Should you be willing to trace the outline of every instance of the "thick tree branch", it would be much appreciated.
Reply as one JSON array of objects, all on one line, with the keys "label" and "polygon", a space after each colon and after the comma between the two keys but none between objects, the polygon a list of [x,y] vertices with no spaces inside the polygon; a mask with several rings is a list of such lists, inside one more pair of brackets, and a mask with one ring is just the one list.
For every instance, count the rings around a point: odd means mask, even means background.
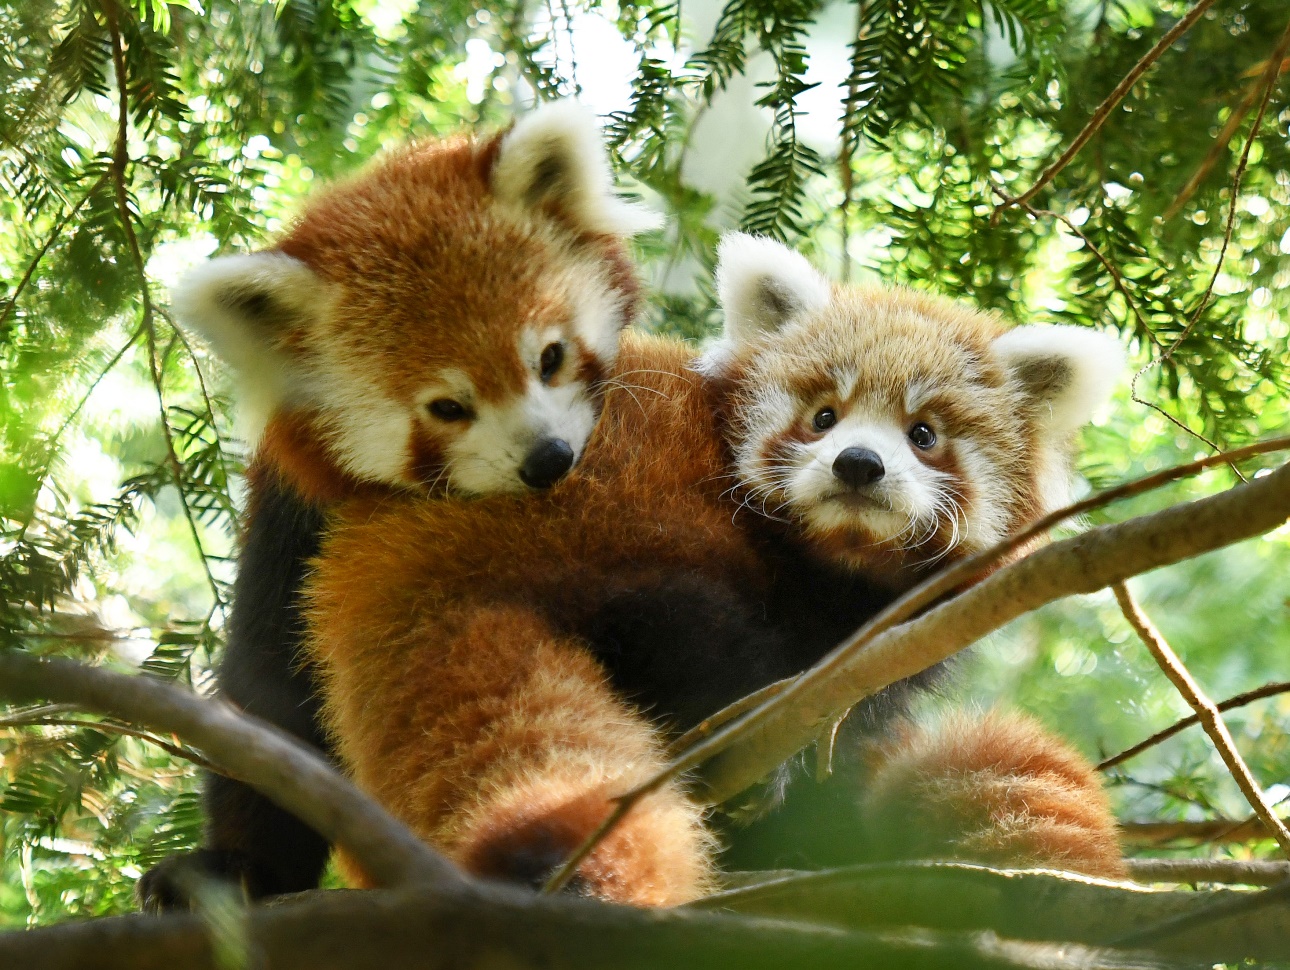
[{"label": "thick tree branch", "polygon": [[39,660],[15,651],[0,652],[0,699],[16,703],[44,701],[73,704],[82,709],[116,717],[164,733],[172,733],[191,743],[224,772],[256,789],[334,843],[346,849],[377,884],[389,886],[418,881],[462,885],[466,878],[301,743],[264,723],[240,713],[222,701],[207,701],[159,680],[116,673],[58,658]]},{"label": "thick tree branch", "polygon": [[1124,583],[1113,584],[1113,591],[1124,615],[1166,675],[1196,714],[1239,788],[1256,815],[1272,833],[1285,854],[1290,855],[1290,832],[1275,814],[1248,766],[1239,753],[1216,705],[1204,692],[1166,640],[1140,607]]},{"label": "thick tree branch", "polygon": [[[516,890],[480,887],[443,895],[422,889],[314,894],[298,902],[248,911],[247,938],[254,965],[283,970],[387,970],[391,967],[442,970],[656,970],[661,967],[710,970],[738,967],[742,970],[832,970],[838,966],[863,970],[1029,970],[1196,967],[1194,959],[1182,962],[1120,952],[1094,951],[1075,944],[1020,943],[955,927],[948,932],[876,932],[747,915],[685,911],[645,911],[568,897],[542,898]],[[222,965],[213,954],[208,930],[196,917],[118,917],[0,936],[0,966],[39,970],[215,970]],[[944,908],[931,914],[939,925],[949,923]],[[1249,949],[1228,947],[1229,956]],[[920,912],[929,912],[926,894]]]},{"label": "thick tree branch", "polygon": [[1187,924],[1188,917],[1224,906],[1236,907],[1257,900],[1263,893],[1236,890],[1166,891],[1045,870],[999,870],[967,863],[919,862],[857,866],[822,872],[773,874],[770,879],[712,896],[696,904],[701,908],[732,910],[768,918],[809,919],[841,927],[869,930],[907,926],[931,926],[969,930],[990,930],[1017,940],[1062,941],[1099,946],[1148,926],[1177,925],[1175,932],[1154,937],[1151,948],[1158,953],[1181,954],[1205,964],[1229,961],[1234,954],[1261,961],[1290,957],[1290,908],[1284,902],[1256,914],[1236,912],[1211,922],[1204,933],[1193,932]]}]

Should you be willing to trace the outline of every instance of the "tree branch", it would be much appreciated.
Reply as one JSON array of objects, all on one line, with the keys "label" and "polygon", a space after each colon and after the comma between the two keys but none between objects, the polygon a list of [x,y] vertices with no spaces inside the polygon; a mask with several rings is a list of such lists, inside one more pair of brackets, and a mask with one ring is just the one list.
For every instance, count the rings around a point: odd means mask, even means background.
[{"label": "tree branch", "polygon": [[[319,893],[293,903],[252,909],[246,913],[247,944],[255,965],[281,970],[380,970],[391,967],[437,970],[656,970],[660,967],[713,970],[735,967],[745,970],[830,970],[843,966],[857,970],[1041,970],[1194,967],[1196,962],[1090,949],[1081,945],[1006,941],[991,933],[915,930],[889,925],[880,933],[780,918],[687,910],[645,911],[570,897],[541,897],[508,888],[482,886],[441,895],[418,887],[395,891]],[[168,970],[216,970],[223,967],[213,952],[209,929],[193,916],[110,918],[0,935],[0,965],[38,970]],[[1219,938],[1228,957],[1264,952],[1263,934],[1256,934],[1253,946],[1232,947],[1230,935]],[[952,922],[933,906],[923,878],[921,912],[943,925]],[[1178,911],[1155,905],[1153,913]]]},{"label": "tree branch", "polygon": [[347,851],[377,884],[390,886],[419,881],[462,886],[466,877],[415,837],[299,741],[221,701],[204,700],[171,685],[148,677],[120,674],[58,658],[39,660],[15,651],[0,652],[0,699],[16,703],[49,702],[75,704],[78,708],[140,724],[152,730],[176,735],[197,747],[225,773],[249,785]]},{"label": "tree branch", "polygon": [[1201,821],[1154,822],[1121,822],[1120,827],[1121,839],[1129,843],[1156,847],[1186,839],[1199,845],[1242,844],[1271,838],[1270,833],[1256,816],[1241,820],[1223,819],[1212,819]]},{"label": "tree branch", "polygon": [[[1199,715],[1191,715],[1178,721],[1141,742],[1101,762],[1096,768],[1100,771],[1105,771],[1135,757],[1144,751],[1159,744],[1187,728],[1200,723]],[[1290,681],[1266,684],[1262,687],[1234,696],[1217,704],[1217,711],[1224,712],[1241,707],[1258,700],[1290,692]]]},{"label": "tree branch", "polygon": [[1209,883],[1269,886],[1279,884],[1290,877],[1290,862],[1232,859],[1128,859],[1126,863],[1131,879],[1140,882],[1175,883]]},{"label": "tree branch", "polygon": [[1032,187],[1019,196],[1005,199],[996,208],[992,219],[996,221],[1002,211],[1009,206],[1029,202],[1067,166],[1099,129],[1144,73],[1185,33],[1196,23],[1213,4],[1215,0],[1200,0],[1194,8],[1171,28],[1138,62],[1096,109],[1089,121],[1059,158],[1046,169]]},{"label": "tree branch", "polygon": [[1123,613],[1165,674],[1197,715],[1242,793],[1256,814],[1270,830],[1285,854],[1290,855],[1290,833],[1277,817],[1248,766],[1237,750],[1234,741],[1213,701],[1207,696],[1163,636],[1143,611],[1123,582],[1116,582],[1112,588]]},{"label": "tree branch", "polygon": [[1262,893],[1235,890],[1165,891],[1043,869],[998,870],[976,864],[943,862],[909,862],[852,866],[828,871],[767,873],[764,879],[693,903],[697,908],[728,910],[769,918],[814,920],[841,927],[869,930],[910,926],[932,926],[991,931],[1016,940],[1063,941],[1099,946],[1149,925],[1181,924],[1179,932],[1152,940],[1157,953],[1181,954],[1205,964],[1228,961],[1236,952],[1257,960],[1279,960],[1290,954],[1290,907],[1283,905],[1255,916],[1246,913],[1212,923],[1205,934],[1188,933],[1187,917],[1227,904],[1243,904],[1257,899]]}]

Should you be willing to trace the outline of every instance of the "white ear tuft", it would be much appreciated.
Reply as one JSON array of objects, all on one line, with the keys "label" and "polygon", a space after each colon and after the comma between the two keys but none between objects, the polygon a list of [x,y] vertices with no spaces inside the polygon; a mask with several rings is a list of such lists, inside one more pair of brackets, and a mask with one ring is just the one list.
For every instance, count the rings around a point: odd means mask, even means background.
[{"label": "white ear tuft", "polygon": [[786,323],[822,309],[831,300],[831,284],[802,255],[771,239],[731,232],[722,238],[718,251],[716,283],[725,318],[723,336],[732,346],[737,346],[763,332],[778,329]]},{"label": "white ear tuft", "polygon": [[621,200],[615,194],[612,174],[597,119],[589,110],[571,100],[545,104],[519,120],[503,138],[491,176],[491,186],[497,197],[506,203],[534,209],[548,204],[586,230],[618,236],[629,236],[658,226],[660,217],[644,208]]},{"label": "white ear tuft", "polygon": [[1099,406],[1105,402],[1121,378],[1126,362],[1125,351],[1111,336],[1084,327],[1053,325],[1031,325],[1014,328],[996,339],[993,344],[994,352],[1035,406],[1036,420],[1045,428],[1058,433],[1072,432],[1087,422]]},{"label": "white ear tuft", "polygon": [[284,333],[321,316],[328,298],[326,285],[304,263],[280,253],[267,252],[215,258],[185,273],[172,292],[172,306],[179,324],[201,335],[214,351],[236,370],[245,408],[253,412],[256,419],[266,417],[291,391],[290,363],[279,342]]}]

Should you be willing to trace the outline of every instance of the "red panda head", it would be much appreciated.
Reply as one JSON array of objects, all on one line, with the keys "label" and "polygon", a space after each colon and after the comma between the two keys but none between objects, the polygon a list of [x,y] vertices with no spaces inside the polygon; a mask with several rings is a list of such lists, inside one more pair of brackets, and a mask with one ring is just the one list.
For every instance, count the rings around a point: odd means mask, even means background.
[{"label": "red panda head", "polygon": [[577,461],[600,412],[603,381],[615,359],[620,329],[636,314],[637,285],[620,240],[645,225],[641,214],[618,200],[593,118],[567,102],[535,111],[505,133],[480,142],[466,137],[415,144],[393,152],[310,198],[294,227],[270,251],[215,259],[187,275],[173,295],[177,313],[239,371],[242,392],[267,424],[261,450],[309,451],[311,461],[347,481],[436,488],[471,496],[551,486]]},{"label": "red panda head", "polygon": [[995,317],[944,299],[902,288],[832,287],[803,257],[770,240],[731,234],[721,244],[717,279],[725,314],[725,334],[700,363],[707,372],[729,383],[731,445],[745,505],[793,523],[818,553],[894,586],[906,585],[940,562],[981,551],[1069,499],[1071,444],[1075,432],[1108,395],[1122,366],[1123,353],[1111,338],[1079,327],[1028,326],[1007,330]]}]

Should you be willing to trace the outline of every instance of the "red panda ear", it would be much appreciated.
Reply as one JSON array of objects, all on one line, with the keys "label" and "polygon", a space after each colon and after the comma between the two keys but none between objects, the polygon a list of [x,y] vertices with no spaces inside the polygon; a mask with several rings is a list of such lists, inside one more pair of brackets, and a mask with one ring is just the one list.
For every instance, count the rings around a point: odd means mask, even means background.
[{"label": "red panda ear", "polygon": [[519,120],[502,138],[488,179],[495,196],[504,203],[523,209],[545,211],[571,223],[577,231],[626,237],[658,225],[656,215],[616,197],[608,158],[595,116],[571,100],[542,106]]},{"label": "red panda ear", "polygon": [[172,306],[179,324],[201,336],[219,356],[235,369],[243,395],[252,410],[266,415],[290,394],[293,380],[289,346],[292,335],[315,320],[326,310],[327,286],[306,264],[275,251],[215,258],[187,272],[172,291]]},{"label": "red panda ear", "polygon": [[1107,335],[1084,327],[1031,325],[1015,328],[994,339],[993,352],[1032,407],[1033,420],[1043,429],[1059,433],[1073,432],[1088,421],[1099,406],[1109,398],[1123,371],[1126,356],[1119,343]]},{"label": "red panda ear", "polygon": [[831,283],[800,254],[771,239],[739,233],[729,233],[724,236],[718,249],[716,284],[724,314],[723,337],[705,356],[706,367],[720,369],[720,360],[763,333],[772,332],[791,322],[822,310],[832,299]]}]

